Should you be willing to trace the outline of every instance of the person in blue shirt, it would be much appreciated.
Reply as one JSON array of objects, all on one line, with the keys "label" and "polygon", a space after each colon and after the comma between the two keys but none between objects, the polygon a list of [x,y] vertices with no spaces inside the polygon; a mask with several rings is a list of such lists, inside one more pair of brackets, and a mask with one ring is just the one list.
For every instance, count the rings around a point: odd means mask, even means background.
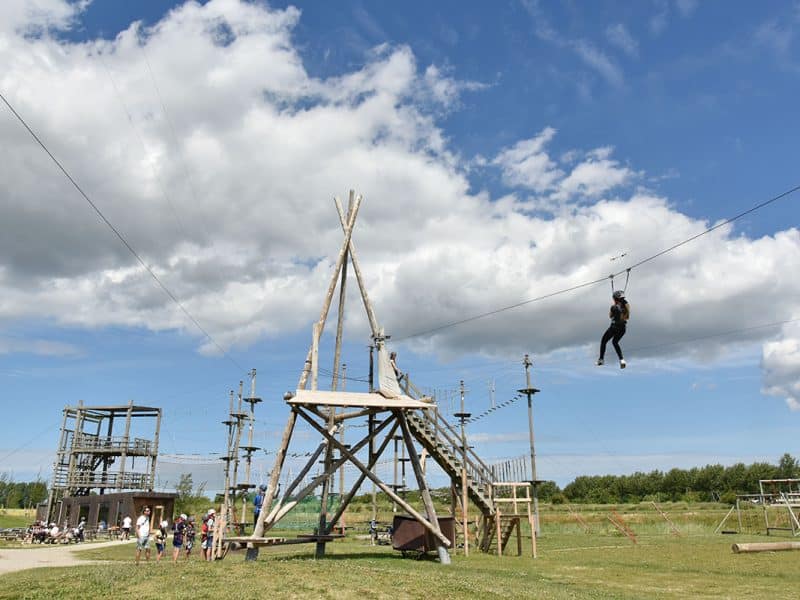
[{"label": "person in blue shirt", "polygon": [[175,522],[173,526],[173,563],[177,563],[178,558],[182,547],[183,547],[187,516],[185,514],[181,514]]},{"label": "person in blue shirt", "polygon": [[264,500],[267,487],[264,483],[259,486],[259,490],[254,499],[253,507],[254,521],[254,527],[257,522],[261,511]]}]

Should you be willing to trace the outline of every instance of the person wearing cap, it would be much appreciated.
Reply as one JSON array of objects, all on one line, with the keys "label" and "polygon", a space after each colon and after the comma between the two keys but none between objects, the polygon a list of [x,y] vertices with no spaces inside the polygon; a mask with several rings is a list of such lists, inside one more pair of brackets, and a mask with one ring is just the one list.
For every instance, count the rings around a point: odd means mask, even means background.
[{"label": "person wearing cap", "polygon": [[185,555],[188,561],[194,544],[195,534],[195,516],[189,516],[187,520],[185,529],[184,534],[184,540]]},{"label": "person wearing cap", "polygon": [[619,358],[620,364],[620,368],[626,368],[626,361],[624,360],[622,351],[618,341],[626,334],[626,325],[630,316],[630,305],[625,298],[623,290],[615,290],[612,295],[613,303],[609,312],[609,317],[611,320],[611,324],[602,337],[600,348],[600,355],[596,363],[599,367],[604,364],[604,357],[607,344],[610,339]]},{"label": "person wearing cap", "polygon": [[137,548],[135,561],[138,566],[140,559],[141,552],[145,551],[145,559],[149,562],[150,554],[150,549],[149,545],[150,535],[150,507],[145,507],[142,514],[138,518],[136,522]]},{"label": "person wearing cap", "polygon": [[215,509],[211,508],[208,512],[208,518],[207,525],[208,529],[207,538],[207,549],[206,560],[210,561],[214,560],[214,551],[213,549],[214,537],[215,517],[216,513]]},{"label": "person wearing cap", "polygon": [[181,514],[175,522],[173,526],[173,563],[177,563],[180,552],[184,542],[184,537],[185,533],[187,516],[185,514]]}]

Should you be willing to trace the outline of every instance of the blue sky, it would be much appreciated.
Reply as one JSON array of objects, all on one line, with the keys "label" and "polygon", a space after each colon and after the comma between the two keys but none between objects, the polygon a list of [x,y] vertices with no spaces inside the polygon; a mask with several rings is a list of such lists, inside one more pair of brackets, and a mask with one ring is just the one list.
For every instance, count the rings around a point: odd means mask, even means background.
[{"label": "blue sky", "polygon": [[[396,340],[402,368],[427,389],[454,390],[465,379],[468,410],[478,415],[490,405],[490,381],[502,403],[524,385],[522,354],[532,354],[539,476],[565,484],[577,475],[777,459],[784,451],[796,455],[800,409],[800,305],[797,193],[633,271],[628,290],[634,313],[624,344],[629,369],[593,366],[608,307],[608,283],[424,336],[408,335],[590,280],[631,264],[798,184],[796,96],[800,79],[799,3],[595,2],[284,3],[62,2],[13,0],[1,9],[0,57],[9,67],[0,90],[65,165],[85,191],[215,340],[205,340],[75,192],[4,105],[0,125],[3,138],[0,240],[0,383],[6,415],[0,454],[13,477],[49,476],[61,410],[65,404],[135,402],[165,408],[162,450],[172,455],[223,452],[226,396],[251,367],[258,369],[259,444],[273,449],[287,413],[281,394],[294,388],[342,236],[330,197],[355,189],[366,197],[354,236],[379,318]],[[478,450],[491,461],[527,454],[526,405],[520,400],[469,426]],[[366,375],[367,326],[352,288],[347,312],[345,361],[356,380]],[[299,436],[301,450],[314,442]]]}]

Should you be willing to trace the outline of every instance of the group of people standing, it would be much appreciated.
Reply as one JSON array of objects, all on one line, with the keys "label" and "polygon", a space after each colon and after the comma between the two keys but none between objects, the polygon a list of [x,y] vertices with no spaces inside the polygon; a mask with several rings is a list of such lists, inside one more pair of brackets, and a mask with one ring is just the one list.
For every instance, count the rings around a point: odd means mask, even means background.
[{"label": "group of people standing", "polygon": [[[177,562],[182,550],[188,561],[194,546],[196,534],[196,518],[182,513],[175,521],[170,529],[168,520],[162,520],[155,529],[151,531],[151,511],[149,507],[145,507],[135,524],[135,529],[137,544],[135,561],[138,565],[143,552],[146,560],[150,559],[150,543],[151,537],[156,547],[156,560],[160,562],[165,552],[170,530],[172,534],[172,556],[173,564]],[[201,536],[201,547],[203,560],[213,560],[213,536],[216,514],[212,507],[203,518],[200,530]],[[125,529],[123,520],[123,533]]]}]

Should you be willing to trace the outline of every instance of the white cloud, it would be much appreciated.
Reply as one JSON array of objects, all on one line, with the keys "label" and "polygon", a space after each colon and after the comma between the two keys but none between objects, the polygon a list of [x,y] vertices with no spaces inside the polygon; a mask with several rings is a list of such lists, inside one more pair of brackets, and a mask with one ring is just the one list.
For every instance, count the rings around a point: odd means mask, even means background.
[{"label": "white cloud", "polygon": [[30,35],[41,35],[53,30],[64,30],[74,25],[76,19],[92,0],[85,0],[69,3],[62,0],[28,0],[24,2],[10,0],[0,4],[0,31],[10,34],[19,33]]},{"label": "white cloud", "polygon": [[582,40],[578,40],[572,43],[573,48],[579,57],[589,66],[595,70],[610,84],[616,87],[621,87],[624,83],[624,77],[622,71],[619,67],[613,60],[600,50],[587,42]]},{"label": "white cloud", "polygon": [[789,54],[794,36],[794,32],[792,27],[783,25],[774,20],[770,20],[759,25],[756,30],[753,37],[755,44],[769,49],[780,58],[784,58]]},{"label": "white cloud", "polygon": [[618,161],[609,158],[611,150],[610,148],[602,148],[589,153],[586,160],[573,168],[569,175],[558,183],[558,191],[553,197],[559,200],[563,200],[577,196],[597,198],[606,192],[629,183],[635,174],[628,168],[620,165]]},{"label": "white cloud", "polygon": [[[452,102],[454,92],[440,72],[420,70],[411,48],[386,46],[375,50],[361,67],[327,80],[309,76],[291,39],[300,12],[229,0],[183,4],[146,31],[135,24],[111,41],[72,42],[5,32],[0,45],[0,88],[161,279],[222,345],[245,347],[262,338],[305,330],[316,316],[342,236],[330,195],[355,187],[365,195],[354,238],[378,317],[395,338],[604,276],[611,258],[625,248],[629,265],[709,227],[709,222],[678,213],[664,197],[627,190],[640,174],[613,157],[610,146],[572,157],[566,173],[547,152],[556,131],[547,126],[536,137],[510,144],[487,163],[499,169],[506,185],[527,190],[494,197],[485,191],[472,192],[465,174],[470,164],[450,150],[444,133],[417,93],[427,85]],[[0,198],[0,325],[22,319],[90,328],[118,325],[197,332],[107,229],[8,112],[0,120],[0,176],[4,183]],[[786,274],[800,271],[800,236],[794,228],[753,240],[726,226],[633,272],[630,294],[635,313],[623,346],[654,346],[634,358],[679,356],[708,361],[729,355],[730,347],[756,347],[767,338],[762,330],[666,348],[657,344],[742,328],[743,318],[786,319],[795,313],[800,283]],[[465,324],[412,342],[420,352],[506,354],[593,350],[606,320],[608,288],[604,285]],[[367,337],[361,308],[351,301],[347,335]],[[67,23],[68,5],[56,2],[49,21]],[[530,209],[556,202],[565,210],[541,216]],[[144,57],[148,57],[162,97],[156,95]],[[764,312],[764,289],[770,291],[769,311]]]},{"label": "white cloud", "polygon": [[552,140],[556,133],[555,129],[547,127],[535,137],[518,142],[512,147],[502,150],[492,162],[502,170],[503,178],[507,185],[524,187],[539,192],[550,190],[555,182],[563,174],[549,156],[544,148]]},{"label": "white cloud", "polygon": [[489,88],[487,84],[474,81],[463,81],[448,77],[435,65],[429,65],[424,72],[423,80],[427,92],[433,100],[443,106],[452,108],[454,104],[457,105],[460,97],[464,91],[479,91]]},{"label": "white cloud", "polygon": [[80,350],[73,345],[67,343],[49,340],[25,339],[4,337],[0,335],[0,354],[25,353],[34,354],[44,356],[74,356],[80,354]]},{"label": "white cloud", "polygon": [[526,431],[521,432],[489,433],[483,432],[471,433],[469,438],[472,443],[489,443],[493,444],[504,443],[513,443],[517,442],[528,441],[530,434]]},{"label": "white cloud", "polygon": [[649,24],[651,33],[655,36],[659,36],[666,28],[668,24],[670,11],[668,0],[656,0],[655,4],[656,10],[655,14],[650,17]]},{"label": "white cloud", "polygon": [[781,339],[763,344],[762,365],[764,372],[764,393],[783,398],[791,410],[800,412],[800,327],[796,323],[784,326]]},{"label": "white cloud", "polygon": [[610,43],[619,48],[628,55],[635,58],[639,55],[639,47],[638,43],[631,35],[623,24],[618,23],[613,25],[609,25],[606,29],[605,33],[607,38]]},{"label": "white cloud", "polygon": [[697,7],[697,0],[676,0],[676,6],[680,15],[685,18],[689,17],[693,14]]},{"label": "white cloud", "polygon": [[607,82],[616,87],[624,86],[624,75],[619,66],[603,52],[584,39],[572,38],[562,35],[553,28],[536,0],[523,0],[523,6],[532,18],[534,25],[534,34],[541,40],[562,48],[569,49],[588,66],[602,76]]}]

